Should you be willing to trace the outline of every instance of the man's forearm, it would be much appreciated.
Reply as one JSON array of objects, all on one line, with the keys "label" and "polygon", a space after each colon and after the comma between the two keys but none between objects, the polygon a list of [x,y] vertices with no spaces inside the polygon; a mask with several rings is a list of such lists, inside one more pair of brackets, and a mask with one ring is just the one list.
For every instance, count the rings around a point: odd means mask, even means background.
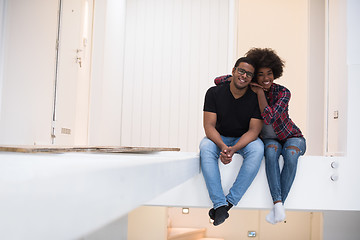
[{"label": "man's forearm", "polygon": [[240,137],[239,141],[232,147],[236,149],[236,151],[237,151],[243,148],[249,144],[251,142],[257,139],[259,134],[260,133],[258,133],[254,131],[248,131]]},{"label": "man's forearm", "polygon": [[214,128],[212,127],[207,127],[209,128],[205,128],[205,131],[206,137],[213,141],[221,150],[225,147],[227,147],[222,140],[220,133]]}]

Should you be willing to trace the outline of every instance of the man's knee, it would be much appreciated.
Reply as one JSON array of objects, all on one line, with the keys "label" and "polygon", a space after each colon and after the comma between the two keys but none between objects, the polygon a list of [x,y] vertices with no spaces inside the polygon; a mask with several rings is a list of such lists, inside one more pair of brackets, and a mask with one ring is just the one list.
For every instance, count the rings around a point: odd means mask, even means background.
[{"label": "man's knee", "polygon": [[263,157],[264,153],[264,146],[263,142],[259,139],[258,139],[254,141],[250,143],[249,142],[248,148],[249,146],[249,153],[256,155],[261,158]]},{"label": "man's knee", "polygon": [[220,151],[216,144],[214,142],[207,138],[204,138],[201,142],[199,147],[200,149],[200,159],[201,161],[205,160],[202,158],[217,158],[219,157],[219,153]]},{"label": "man's knee", "polygon": [[256,148],[255,149],[259,154],[264,155],[264,145],[262,141],[263,140],[257,139],[257,140],[253,142],[256,144]]},{"label": "man's knee", "polygon": [[206,137],[201,140],[203,141],[201,141],[199,146],[200,150],[205,149],[209,149],[214,148],[214,145],[216,148],[216,144],[208,138]]}]

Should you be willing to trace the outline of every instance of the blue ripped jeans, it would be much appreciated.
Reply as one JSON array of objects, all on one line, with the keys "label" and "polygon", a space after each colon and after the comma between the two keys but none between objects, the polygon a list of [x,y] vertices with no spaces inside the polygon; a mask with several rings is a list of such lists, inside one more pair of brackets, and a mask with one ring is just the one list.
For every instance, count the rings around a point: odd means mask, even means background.
[{"label": "blue ripped jeans", "polygon": [[[237,152],[243,156],[243,162],[236,179],[229,191],[229,195],[225,196],[222,188],[219,167],[219,156],[221,149],[212,141],[206,137],[200,142],[200,156],[201,168],[211,200],[215,209],[221,206],[227,205],[227,201],[236,206],[250,185],[257,174],[264,154],[264,146],[262,141],[258,138],[254,141],[251,142],[246,146]],[[233,146],[238,142],[239,138],[221,136],[224,143],[228,146]]]},{"label": "blue ripped jeans", "polygon": [[[298,158],[305,153],[306,149],[306,142],[305,138],[301,137],[288,138],[284,143],[280,143],[280,142],[274,139],[265,139],[263,140],[265,147],[264,151],[265,155],[265,165],[267,178],[273,202],[281,201],[284,203],[287,197],[293,183],[296,173],[297,168]],[[283,156],[284,164],[282,169],[280,173],[279,158],[281,154]]]}]

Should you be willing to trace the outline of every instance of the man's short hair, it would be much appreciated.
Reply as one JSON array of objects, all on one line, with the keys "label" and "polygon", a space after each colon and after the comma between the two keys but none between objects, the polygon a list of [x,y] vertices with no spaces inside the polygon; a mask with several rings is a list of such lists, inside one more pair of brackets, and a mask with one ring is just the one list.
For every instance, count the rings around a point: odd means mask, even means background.
[{"label": "man's short hair", "polygon": [[248,64],[252,65],[255,70],[256,68],[256,66],[255,61],[254,61],[251,59],[247,57],[242,57],[238,59],[235,64],[234,68],[237,68],[240,64],[242,62],[248,63]]}]

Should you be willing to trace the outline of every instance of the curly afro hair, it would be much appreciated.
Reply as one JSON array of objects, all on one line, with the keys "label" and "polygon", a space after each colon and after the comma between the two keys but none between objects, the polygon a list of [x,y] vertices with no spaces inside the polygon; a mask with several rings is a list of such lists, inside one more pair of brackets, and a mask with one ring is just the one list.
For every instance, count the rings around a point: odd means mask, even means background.
[{"label": "curly afro hair", "polygon": [[270,48],[252,48],[244,55],[247,57],[253,60],[256,64],[257,69],[256,68],[255,75],[257,75],[257,70],[259,68],[265,67],[266,68],[271,68],[274,75],[274,79],[281,77],[283,73],[284,61],[277,55],[275,51]]}]

